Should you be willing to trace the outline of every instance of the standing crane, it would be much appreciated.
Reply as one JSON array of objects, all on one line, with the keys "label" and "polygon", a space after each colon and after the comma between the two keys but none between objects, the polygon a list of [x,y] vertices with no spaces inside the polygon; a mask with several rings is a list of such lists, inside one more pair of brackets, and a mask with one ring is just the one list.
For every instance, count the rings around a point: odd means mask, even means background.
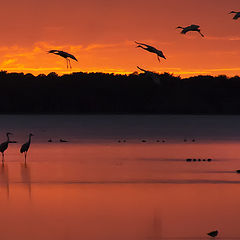
[{"label": "standing crane", "polygon": [[166,58],[161,50],[159,50],[152,46],[142,43],[137,42],[135,41],[136,44],[138,44],[137,48],[138,47],[139,47],[149,52],[155,53],[157,56],[158,61],[160,62],[160,57],[164,58],[165,60]]},{"label": "standing crane", "polygon": [[76,61],[78,61],[73,55],[63,51],[57,50],[51,50],[49,51],[48,52],[48,53],[52,53],[56,55],[58,55],[66,59],[67,63],[67,68],[70,67],[68,68],[72,68],[70,61],[69,57],[70,58]]},{"label": "standing crane", "polygon": [[31,142],[31,137],[34,136],[31,132],[29,135],[29,138],[28,142],[25,143],[21,146],[20,153],[24,153],[25,159],[25,164],[26,162],[27,152],[28,152]]},{"label": "standing crane", "polygon": [[4,153],[7,148],[8,148],[8,144],[10,143],[9,135],[13,134],[9,132],[6,133],[7,139],[8,140],[0,144],[0,151],[2,154],[2,164],[4,161]]},{"label": "standing crane", "polygon": [[240,12],[232,11],[228,14],[233,14],[234,13],[235,14],[233,18],[234,20],[238,20],[236,19],[240,18]]},{"label": "standing crane", "polygon": [[177,29],[182,29],[181,34],[186,34],[187,32],[194,31],[198,32],[203,38],[205,36],[201,33],[200,28],[200,27],[201,26],[197,25],[192,24],[192,25],[185,27],[178,26]]}]

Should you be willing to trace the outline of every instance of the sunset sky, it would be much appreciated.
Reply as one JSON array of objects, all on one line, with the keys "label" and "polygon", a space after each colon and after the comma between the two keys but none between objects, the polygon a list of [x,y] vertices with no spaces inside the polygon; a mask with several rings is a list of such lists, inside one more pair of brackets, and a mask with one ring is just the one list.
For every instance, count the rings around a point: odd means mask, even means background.
[{"label": "sunset sky", "polygon": [[[55,0],[43,0],[39,1],[31,0],[10,0],[1,2],[1,12],[0,17],[1,27],[0,50],[0,68],[9,72],[29,72],[35,75],[54,71],[60,74],[71,72],[66,68],[66,60],[53,54],[46,54],[46,50],[57,49],[72,53],[80,62],[72,62],[72,71],[95,72],[133,73],[137,65],[145,69],[158,72],[169,72],[184,77],[201,74],[210,74],[214,75],[225,74],[231,76],[240,74],[240,19],[236,21],[232,20],[233,15],[227,15],[231,10],[240,11],[240,0],[150,0],[146,1],[140,0],[90,0],[86,1],[72,0],[63,1]],[[163,51],[167,59],[159,63],[155,55],[135,47],[134,40],[152,45]],[[190,33],[185,36],[180,34],[177,26],[186,26],[191,24],[198,24],[206,38],[202,38],[198,33]]]}]

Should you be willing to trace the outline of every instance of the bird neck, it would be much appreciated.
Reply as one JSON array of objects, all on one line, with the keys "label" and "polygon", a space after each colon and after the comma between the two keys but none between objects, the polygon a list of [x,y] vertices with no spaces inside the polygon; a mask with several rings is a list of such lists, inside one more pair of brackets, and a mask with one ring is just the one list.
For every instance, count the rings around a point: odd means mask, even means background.
[{"label": "bird neck", "polygon": [[9,142],[10,141],[9,136],[9,134],[5,135],[7,136],[7,142]]},{"label": "bird neck", "polygon": [[29,141],[27,142],[31,143],[31,135],[29,135]]}]

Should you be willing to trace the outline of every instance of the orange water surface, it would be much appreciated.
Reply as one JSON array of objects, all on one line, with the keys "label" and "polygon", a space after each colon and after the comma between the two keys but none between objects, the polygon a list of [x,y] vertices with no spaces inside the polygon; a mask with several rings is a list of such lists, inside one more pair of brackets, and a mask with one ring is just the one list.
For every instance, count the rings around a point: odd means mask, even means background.
[{"label": "orange water surface", "polygon": [[[210,239],[205,233],[218,229],[220,233],[218,239],[240,239],[239,217],[240,211],[240,176],[235,171],[240,168],[240,142],[236,141],[227,142],[173,142],[157,143],[153,141],[143,143],[138,140],[122,143],[115,141],[105,143],[36,143],[32,142],[26,165],[19,151],[20,144],[10,144],[5,157],[5,164],[0,166],[0,231],[2,240],[16,239],[21,240],[51,240],[55,239],[62,240],[101,240],[178,239]],[[212,162],[185,162],[186,158],[212,158]]]}]

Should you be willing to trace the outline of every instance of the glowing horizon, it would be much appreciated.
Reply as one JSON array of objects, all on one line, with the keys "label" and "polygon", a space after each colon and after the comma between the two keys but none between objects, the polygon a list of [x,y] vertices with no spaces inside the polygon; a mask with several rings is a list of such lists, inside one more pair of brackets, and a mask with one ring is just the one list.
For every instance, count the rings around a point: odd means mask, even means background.
[{"label": "glowing horizon", "polygon": [[[146,3],[140,0],[125,1],[93,0],[80,3],[74,0],[70,0],[66,3],[57,4],[56,0],[36,2],[29,0],[20,3],[15,0],[3,3],[2,6],[7,12],[0,16],[0,20],[5,23],[2,30],[3,38],[0,39],[0,69],[9,72],[16,72],[31,73],[35,75],[55,72],[59,75],[74,72],[97,72],[127,74],[139,71],[136,66],[159,73],[167,72],[184,77],[199,75],[223,75],[232,76],[239,75],[240,71],[239,59],[240,53],[239,45],[240,41],[240,34],[238,30],[240,19],[236,21],[228,13],[232,10],[238,11],[239,4],[238,0],[214,0],[210,2],[205,0],[184,0],[180,2],[176,0],[151,0]],[[156,56],[141,49],[136,48],[135,40],[149,44],[163,51],[167,59],[158,62]],[[79,62],[71,61],[73,69],[66,69],[66,60],[56,55],[45,54],[49,49],[57,49],[69,52],[75,56]],[[197,24],[201,26],[201,31],[207,37],[203,38],[197,33],[181,34],[177,26],[186,26],[191,24]],[[12,14],[12,18],[7,17],[8,9]]]}]

